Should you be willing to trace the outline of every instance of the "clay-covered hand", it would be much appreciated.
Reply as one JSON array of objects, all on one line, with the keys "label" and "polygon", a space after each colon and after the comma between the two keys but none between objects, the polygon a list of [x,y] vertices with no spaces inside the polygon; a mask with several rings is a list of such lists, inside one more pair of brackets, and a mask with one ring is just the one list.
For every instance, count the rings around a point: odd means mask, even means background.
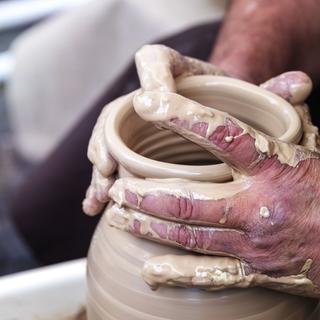
[{"label": "clay-covered hand", "polygon": [[[175,91],[175,78],[201,74],[216,75],[220,75],[224,73],[212,64],[192,58],[184,56],[172,49],[162,45],[145,45],[136,54],[136,64],[139,75],[141,86],[144,90]],[[93,170],[91,183],[87,190],[85,198],[83,202],[83,211],[89,215],[94,215],[102,211],[109,199],[108,192],[114,181],[117,168],[117,162],[109,152],[105,137],[106,132],[105,127],[105,123],[109,112],[111,108],[116,108],[122,97],[105,106],[99,117],[95,126],[89,143],[88,152],[88,157],[93,165]]]},{"label": "clay-covered hand", "polygon": [[[144,278],[152,287],[163,284],[201,287],[213,290],[229,287],[263,286],[292,293],[313,297],[320,297],[320,254],[318,247],[320,243],[320,155],[316,149],[317,131],[313,126],[313,142],[308,147],[284,143],[256,130],[227,114],[205,106],[174,93],[155,91],[145,91],[137,94],[134,99],[135,110],[144,120],[153,122],[158,126],[171,130],[198,144],[232,167],[241,176],[237,180],[221,184],[173,180],[146,180],[135,178],[118,179],[108,193],[116,204],[106,211],[110,224],[144,238],[193,251],[207,254],[202,256],[179,258],[172,256],[156,257],[147,262],[143,271]],[[270,88],[284,80],[282,86],[276,85],[279,94],[290,100],[302,102],[307,93],[304,75],[299,73],[294,82],[290,82],[287,75],[272,80],[263,86]]]}]

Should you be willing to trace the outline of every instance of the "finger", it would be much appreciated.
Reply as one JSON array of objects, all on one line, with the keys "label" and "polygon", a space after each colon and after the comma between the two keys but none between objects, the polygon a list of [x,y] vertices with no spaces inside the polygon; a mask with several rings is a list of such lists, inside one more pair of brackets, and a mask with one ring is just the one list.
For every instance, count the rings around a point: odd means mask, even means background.
[{"label": "finger", "polygon": [[301,140],[299,144],[306,147],[307,148],[312,151],[319,151],[320,140],[319,135],[319,131],[318,127],[314,126],[312,122],[309,110],[309,107],[305,104],[301,105],[295,105],[294,107],[300,117],[303,129],[303,135]]},{"label": "finger", "polygon": [[189,181],[176,179],[146,180],[135,178],[124,178],[116,181],[109,192],[110,197],[120,206],[125,206],[168,220],[188,223],[193,224],[226,227],[230,227],[245,230],[247,222],[247,214],[248,210],[244,207],[247,205],[246,196],[242,198],[235,196],[249,189],[253,183],[250,179],[221,184],[193,182]]},{"label": "finger", "polygon": [[174,79],[179,76],[209,74],[223,74],[223,72],[213,65],[193,58],[183,56],[176,51],[163,45],[145,45],[136,53],[135,60],[141,86],[145,90],[155,90],[175,92],[176,88]]},{"label": "finger", "polygon": [[199,288],[213,291],[231,288],[244,288],[260,286],[296,295],[319,298],[320,292],[318,288],[307,277],[305,273],[301,273],[296,275],[277,277],[271,277],[267,275],[252,272],[250,266],[244,262],[235,258],[225,257],[199,256],[185,255],[186,256],[167,255],[152,257],[145,262],[142,272],[143,279],[152,289],[156,289],[160,286],[174,286]]},{"label": "finger", "polygon": [[287,72],[273,78],[260,85],[261,87],[278,95],[289,102],[294,105],[303,103],[311,92],[312,88],[312,82],[309,76],[303,72],[299,71],[290,71],[292,72]]},{"label": "finger", "polygon": [[231,229],[221,229],[212,227],[196,226],[188,225],[164,220],[147,215],[132,209],[120,207],[116,204],[106,210],[106,215],[109,225],[128,232],[140,237],[165,244],[200,253],[225,255],[238,257],[245,256],[247,252],[252,252],[249,248],[249,240],[244,232]]},{"label": "finger", "polygon": [[93,170],[91,184],[93,187],[95,191],[97,200],[103,203],[105,203],[109,200],[109,196],[108,193],[110,188],[114,182],[115,180],[113,176],[106,178],[103,176],[101,174],[94,165]]},{"label": "finger", "polygon": [[105,106],[101,113],[93,130],[89,143],[87,155],[92,164],[96,167],[99,172],[105,177],[111,176],[115,171],[117,167],[117,163],[109,152],[105,138],[105,123],[111,108],[116,107],[121,99],[120,97],[106,106]]},{"label": "finger", "polygon": [[85,198],[82,204],[84,212],[89,215],[95,215],[102,211],[105,205],[109,200],[108,192],[114,182],[114,177],[112,176],[107,178],[103,177],[96,167],[93,165],[92,177],[89,188],[87,190]]},{"label": "finger", "polygon": [[312,91],[312,82],[308,75],[300,71],[290,71],[292,72],[287,72],[275,77],[260,85],[261,87],[278,95],[290,102],[292,104],[293,104],[300,117],[302,123],[303,129],[303,136],[301,141],[299,144],[309,149],[309,150],[316,151],[319,145],[319,135],[318,128],[312,124],[311,118],[308,106],[303,103]]},{"label": "finger", "polygon": [[153,257],[147,260],[143,267],[142,276],[145,281],[152,289],[156,289],[160,286],[194,287],[209,290],[217,290],[240,286],[245,284],[246,270],[246,264],[237,259],[228,257],[199,256],[191,255],[166,255]]},{"label": "finger", "polygon": [[235,169],[247,175],[253,175],[263,171],[268,168],[272,170],[281,168],[280,164],[296,166],[300,161],[317,156],[301,147],[288,144],[270,137],[256,130],[226,113],[220,111],[213,108],[209,108],[191,100],[174,93],[154,92],[138,93],[134,98],[134,107],[136,111],[144,120],[153,122],[157,125],[171,130],[198,144],[228,164]]},{"label": "finger", "polygon": [[86,193],[85,197],[82,203],[82,209],[84,213],[90,216],[93,216],[99,213],[103,210],[104,206],[104,203],[100,202],[96,197],[96,193],[93,187],[90,185],[87,190]]}]

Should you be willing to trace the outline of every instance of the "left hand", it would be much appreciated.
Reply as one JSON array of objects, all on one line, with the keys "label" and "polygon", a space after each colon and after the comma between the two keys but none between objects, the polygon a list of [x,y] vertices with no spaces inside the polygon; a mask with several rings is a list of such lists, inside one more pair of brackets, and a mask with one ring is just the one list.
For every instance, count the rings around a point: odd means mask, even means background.
[{"label": "left hand", "polygon": [[[196,59],[183,56],[173,49],[160,45],[146,45],[136,54],[136,63],[140,78],[142,88],[149,90],[170,91],[175,91],[175,78],[184,76],[202,74],[209,74],[214,75],[223,74],[223,72],[212,64],[201,61]],[[104,128],[110,109],[117,107],[123,97],[120,97],[104,107],[93,130],[89,143],[88,150],[88,157],[93,165],[91,181],[82,204],[84,212],[88,215],[95,215],[102,211],[102,210],[109,201],[108,192],[114,182],[118,167],[118,164],[109,151],[105,138]]]}]

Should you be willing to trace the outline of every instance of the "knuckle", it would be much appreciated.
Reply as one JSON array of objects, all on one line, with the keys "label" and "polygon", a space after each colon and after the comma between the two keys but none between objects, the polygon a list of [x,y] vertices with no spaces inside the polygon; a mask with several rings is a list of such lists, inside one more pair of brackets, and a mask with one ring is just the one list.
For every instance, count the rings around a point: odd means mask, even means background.
[{"label": "knuckle", "polygon": [[181,197],[180,197],[178,201],[178,207],[177,214],[177,218],[184,219],[191,219],[193,216],[194,208],[193,201],[187,198]]},{"label": "knuckle", "polygon": [[191,250],[196,248],[197,246],[196,236],[193,230],[187,226],[185,225],[179,225],[174,227],[172,231],[170,233],[169,238],[170,240],[175,242],[186,249],[190,249]]}]

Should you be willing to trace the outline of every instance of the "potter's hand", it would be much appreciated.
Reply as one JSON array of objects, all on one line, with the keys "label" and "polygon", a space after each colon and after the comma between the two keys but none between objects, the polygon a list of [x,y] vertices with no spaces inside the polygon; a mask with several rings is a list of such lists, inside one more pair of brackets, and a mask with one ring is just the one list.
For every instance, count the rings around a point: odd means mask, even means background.
[{"label": "potter's hand", "polygon": [[[143,119],[180,134],[203,147],[231,166],[241,177],[235,181],[222,184],[204,183],[176,180],[146,180],[134,178],[127,178],[116,181],[109,194],[116,204],[106,212],[110,224],[144,238],[202,253],[218,256],[225,256],[229,258],[205,257],[185,258],[184,262],[171,256],[151,259],[145,266],[143,273],[146,281],[153,286],[163,283],[186,286],[197,286],[213,289],[233,287],[263,286],[297,294],[320,297],[320,255],[318,247],[320,243],[320,156],[315,147],[309,148],[282,142],[257,131],[229,115],[202,105],[173,93],[151,91],[137,94],[134,100],[135,110]],[[297,99],[304,93],[304,81],[289,91],[291,99]],[[283,86],[284,91],[291,88],[288,84]],[[265,85],[272,86],[272,81]]]},{"label": "potter's hand", "polygon": [[[136,53],[136,64],[141,84],[143,90],[175,91],[175,78],[201,74],[218,75],[224,73],[212,64],[192,58],[183,56],[175,50],[162,45],[145,45]],[[102,211],[107,202],[109,201],[108,192],[114,181],[114,176],[117,169],[117,163],[108,151],[108,147],[105,138],[105,124],[110,108],[116,108],[121,98],[120,98],[105,106],[97,121],[90,140],[88,150],[88,157],[93,165],[92,179],[83,202],[83,211],[89,215],[94,215]]]},{"label": "potter's hand", "polygon": [[301,70],[308,73],[315,82],[320,80],[320,62],[318,58],[320,54],[320,22],[318,18],[320,11],[320,0],[281,0],[237,0],[230,3],[229,9],[226,15],[212,54],[210,60],[232,76],[258,84],[277,74],[290,70]]}]

